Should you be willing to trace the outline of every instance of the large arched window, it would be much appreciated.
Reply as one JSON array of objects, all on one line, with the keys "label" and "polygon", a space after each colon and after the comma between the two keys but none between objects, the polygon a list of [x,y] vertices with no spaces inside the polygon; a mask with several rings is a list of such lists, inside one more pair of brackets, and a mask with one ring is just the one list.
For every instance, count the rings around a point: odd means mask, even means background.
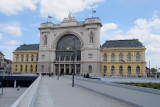
[{"label": "large arched window", "polygon": [[34,55],[31,56],[31,61],[34,61]]},{"label": "large arched window", "polygon": [[104,61],[107,61],[107,54],[105,52],[104,57]]},{"label": "large arched window", "polygon": [[119,61],[122,61],[123,59],[123,54],[121,52],[119,55]]},{"label": "large arched window", "polygon": [[33,66],[31,64],[30,68],[30,72],[33,72]]},{"label": "large arched window", "polygon": [[111,68],[111,74],[114,75],[115,71],[115,67],[113,65]]},{"label": "large arched window", "polygon": [[108,67],[104,66],[104,74],[107,74],[107,68]]},{"label": "large arched window", "polygon": [[19,56],[17,55],[16,60],[18,63],[19,59]]},{"label": "large arched window", "polygon": [[111,61],[115,61],[115,54],[113,52],[111,55]]},{"label": "large arched window", "polygon": [[18,67],[16,64],[16,72],[18,68]]},{"label": "large arched window", "polygon": [[28,66],[26,64],[25,69],[26,73],[28,70]]},{"label": "large arched window", "polygon": [[140,74],[140,67],[138,65],[136,68],[136,74]]},{"label": "large arched window", "polygon": [[23,68],[22,64],[20,67],[20,71],[22,72]]},{"label": "large arched window", "polygon": [[23,62],[23,54],[21,57],[21,62]]},{"label": "large arched window", "polygon": [[57,44],[56,51],[56,59],[58,60],[60,56],[60,59],[65,60],[63,59],[69,60],[73,60],[73,51],[76,50],[76,56],[74,57],[77,57],[77,60],[81,60],[81,43],[78,37],[74,35],[70,34],[67,34],[65,35],[61,38]]},{"label": "large arched window", "polygon": [[140,61],[140,55],[137,51],[136,56],[136,61]]},{"label": "large arched window", "polygon": [[119,68],[119,74],[122,75],[123,73],[123,67],[121,65]]},{"label": "large arched window", "polygon": [[128,53],[127,57],[128,61],[131,61],[131,53]]},{"label": "large arched window", "polygon": [[28,54],[26,57],[26,62],[28,62]]},{"label": "large arched window", "polygon": [[88,72],[91,73],[92,73],[92,66],[90,64],[89,66],[88,70],[89,68]]},{"label": "large arched window", "polygon": [[131,66],[128,66],[128,73],[130,76],[131,72]]}]

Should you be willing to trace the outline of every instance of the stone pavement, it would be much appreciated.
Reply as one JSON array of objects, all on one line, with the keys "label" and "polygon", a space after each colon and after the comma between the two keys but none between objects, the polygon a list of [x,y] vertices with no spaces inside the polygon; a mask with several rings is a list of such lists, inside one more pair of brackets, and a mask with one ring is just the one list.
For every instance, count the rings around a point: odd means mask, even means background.
[{"label": "stone pavement", "polygon": [[59,80],[57,80],[57,77],[42,77],[41,80],[39,88],[35,102],[34,107],[131,107],[131,105],[124,103],[108,97],[102,95],[91,91],[85,88],[80,87],[78,86],[74,86],[76,87],[72,88],[71,80],[70,79],[62,78],[61,76]]},{"label": "stone pavement", "polygon": [[[14,102],[15,101],[20,97],[20,95],[28,88],[20,88],[19,92],[18,90],[17,92],[17,88],[5,88],[4,86],[4,92],[3,97],[1,94],[0,97],[0,107],[10,107]],[[0,89],[0,95],[1,93],[1,87]]]}]

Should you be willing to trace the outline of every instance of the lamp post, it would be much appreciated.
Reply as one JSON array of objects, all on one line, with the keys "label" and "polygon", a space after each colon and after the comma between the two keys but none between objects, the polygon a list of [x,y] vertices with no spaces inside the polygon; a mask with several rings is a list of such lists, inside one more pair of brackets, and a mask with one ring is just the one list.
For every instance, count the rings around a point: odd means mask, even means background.
[{"label": "lamp post", "polygon": [[4,76],[2,72],[2,78],[1,82],[2,94],[3,96],[3,80]]},{"label": "lamp post", "polygon": [[72,80],[72,87],[74,87],[74,79],[75,67],[75,60],[76,50],[74,48],[73,55],[73,70],[72,77],[73,75]]},{"label": "lamp post", "polygon": [[2,96],[3,94],[3,82],[4,74],[2,77]]}]

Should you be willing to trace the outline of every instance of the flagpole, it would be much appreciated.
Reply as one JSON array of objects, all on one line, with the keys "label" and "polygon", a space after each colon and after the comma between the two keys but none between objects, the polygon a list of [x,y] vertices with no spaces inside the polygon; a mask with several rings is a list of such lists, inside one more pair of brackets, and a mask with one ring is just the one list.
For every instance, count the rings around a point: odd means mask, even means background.
[{"label": "flagpole", "polygon": [[47,19],[47,23],[48,23],[48,19],[49,15],[48,13]]},{"label": "flagpole", "polygon": [[93,7],[92,9],[92,19],[93,17]]}]

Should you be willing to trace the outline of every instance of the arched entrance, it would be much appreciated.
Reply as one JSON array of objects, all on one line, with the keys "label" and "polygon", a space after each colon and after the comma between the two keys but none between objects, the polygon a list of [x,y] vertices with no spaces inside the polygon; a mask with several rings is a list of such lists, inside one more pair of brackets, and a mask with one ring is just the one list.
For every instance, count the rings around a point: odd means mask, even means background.
[{"label": "arched entrance", "polygon": [[[81,43],[78,37],[72,34],[67,34],[63,36],[62,37],[58,42],[56,48],[56,58],[55,65],[56,69],[55,69],[56,71],[54,72],[58,72],[59,69],[60,74],[71,74],[73,70],[73,51],[76,50],[75,61],[75,72],[76,74],[80,74],[80,69],[81,53]],[[60,68],[57,68],[58,67]]]}]

